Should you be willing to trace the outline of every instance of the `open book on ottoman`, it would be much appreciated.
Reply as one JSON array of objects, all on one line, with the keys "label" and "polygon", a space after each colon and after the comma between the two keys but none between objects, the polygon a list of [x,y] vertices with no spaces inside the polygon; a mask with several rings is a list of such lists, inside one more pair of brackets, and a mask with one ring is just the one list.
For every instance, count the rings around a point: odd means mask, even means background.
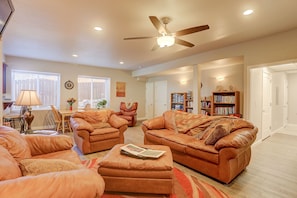
[{"label": "open book on ottoman", "polygon": [[163,155],[165,152],[166,151],[150,149],[137,146],[133,144],[128,144],[121,147],[121,154],[124,154],[129,156],[143,159],[150,158],[154,158],[156,159]]}]

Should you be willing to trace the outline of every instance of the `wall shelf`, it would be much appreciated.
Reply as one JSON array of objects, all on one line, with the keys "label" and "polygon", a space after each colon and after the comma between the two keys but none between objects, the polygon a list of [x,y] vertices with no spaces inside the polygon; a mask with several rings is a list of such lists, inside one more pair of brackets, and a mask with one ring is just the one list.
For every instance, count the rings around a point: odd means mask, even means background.
[{"label": "wall shelf", "polygon": [[240,114],[240,92],[238,91],[229,91],[227,92],[213,92],[212,97],[213,104],[212,105],[211,111],[211,115],[227,115]]}]

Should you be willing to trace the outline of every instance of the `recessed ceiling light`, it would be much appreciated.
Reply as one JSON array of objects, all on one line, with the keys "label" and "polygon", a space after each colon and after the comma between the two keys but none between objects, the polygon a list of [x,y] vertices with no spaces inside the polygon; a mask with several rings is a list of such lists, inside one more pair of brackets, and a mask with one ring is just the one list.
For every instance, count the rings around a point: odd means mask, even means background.
[{"label": "recessed ceiling light", "polygon": [[71,55],[74,57],[78,57],[78,55],[76,54]]},{"label": "recessed ceiling light", "polygon": [[122,61],[118,62],[121,64],[124,64],[124,62]]},{"label": "recessed ceiling light", "polygon": [[243,12],[243,15],[249,15],[253,13],[254,11],[250,9],[246,10]]},{"label": "recessed ceiling light", "polygon": [[93,28],[97,31],[101,31],[102,29],[103,28],[97,26]]}]

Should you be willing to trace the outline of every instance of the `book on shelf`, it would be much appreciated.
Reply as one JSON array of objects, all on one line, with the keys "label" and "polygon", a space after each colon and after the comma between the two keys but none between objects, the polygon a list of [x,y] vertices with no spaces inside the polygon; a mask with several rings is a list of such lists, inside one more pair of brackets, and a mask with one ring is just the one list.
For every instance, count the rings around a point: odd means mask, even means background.
[{"label": "book on shelf", "polygon": [[232,107],[217,107],[215,108],[215,112],[216,114],[220,114],[227,115],[237,113],[235,112],[235,108],[234,106]]},{"label": "book on shelf", "polygon": [[162,156],[165,152],[166,151],[151,149],[137,146],[133,144],[128,144],[121,147],[121,154],[127,155],[133,157],[143,159],[156,159]]},{"label": "book on shelf", "polygon": [[235,101],[235,96],[229,96],[215,95],[214,97],[214,101],[218,103],[234,103]]}]

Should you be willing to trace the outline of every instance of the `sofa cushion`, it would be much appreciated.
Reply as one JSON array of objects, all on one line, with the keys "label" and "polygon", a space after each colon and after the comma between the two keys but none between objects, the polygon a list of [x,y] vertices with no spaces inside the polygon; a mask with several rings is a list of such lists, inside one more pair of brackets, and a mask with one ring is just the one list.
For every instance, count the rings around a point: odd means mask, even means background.
[{"label": "sofa cushion", "polygon": [[63,159],[72,162],[76,164],[81,164],[81,161],[77,153],[74,149],[68,149],[70,150],[66,150],[54,152],[41,155],[32,156],[31,160],[32,159]]},{"label": "sofa cushion", "polygon": [[94,124],[100,122],[108,122],[108,120],[113,111],[110,110],[102,110],[98,111],[91,111],[77,112],[72,115],[73,118],[80,118],[88,122],[89,123]]},{"label": "sofa cushion", "polygon": [[160,138],[165,137],[169,135],[174,134],[175,134],[175,132],[171,130],[165,129],[161,129],[159,130],[149,130],[145,133],[158,137],[162,137]]},{"label": "sofa cushion", "polygon": [[167,111],[163,113],[164,121],[164,125],[166,129],[171,130],[177,132],[177,130],[175,120],[175,112],[177,111]]},{"label": "sofa cushion", "polygon": [[223,124],[225,125],[217,125],[214,131],[206,138],[205,143],[207,145],[213,145],[221,138],[229,134],[230,134],[230,129],[231,129],[230,125],[229,125]]},{"label": "sofa cushion", "polygon": [[192,141],[193,137],[183,134],[169,134],[171,135],[164,136],[162,140],[162,144],[169,146],[172,150],[174,150],[185,153],[186,151],[187,144]]},{"label": "sofa cushion", "polygon": [[[219,155],[217,151],[211,146],[204,145],[204,143],[201,144],[207,148],[202,149],[194,148],[190,146],[189,145],[186,149],[186,154],[192,156],[196,158],[202,159],[209,162],[216,164],[219,164]],[[209,151],[206,151],[207,150]]]},{"label": "sofa cushion", "polygon": [[220,152],[213,147],[215,146],[210,145],[206,145],[203,140],[192,139],[192,141],[188,142],[187,145],[189,148],[197,149],[195,150],[200,150],[204,152],[217,154]]},{"label": "sofa cushion", "polygon": [[94,129],[94,130],[91,134],[90,132],[90,136],[93,136],[107,134],[117,132],[118,132],[118,129],[110,127],[108,128],[102,128]]},{"label": "sofa cushion", "polygon": [[115,128],[103,128],[101,129],[96,129],[91,133],[90,134],[90,142],[95,142],[103,140],[118,138],[119,136],[119,130]]},{"label": "sofa cushion", "polygon": [[47,135],[43,135],[37,134],[33,135],[29,134],[31,135],[25,135],[24,137],[29,146],[31,153],[32,156],[45,154],[64,150],[68,150],[72,148],[73,146],[73,140],[70,136],[64,135],[51,136]]},{"label": "sofa cushion", "polygon": [[91,124],[94,129],[109,128],[111,127],[109,123],[103,122],[99,122],[101,123],[97,123]]},{"label": "sofa cushion", "polygon": [[214,146],[215,146],[215,149],[219,150],[225,147],[241,148],[242,147],[249,146],[255,141],[257,132],[258,130],[259,129],[255,128],[252,130],[251,130],[247,128],[243,128],[235,131],[217,141]]},{"label": "sofa cushion", "polygon": [[112,127],[119,128],[123,126],[128,124],[128,121],[120,117],[115,114],[112,114],[109,119],[108,121]]},{"label": "sofa cushion", "polygon": [[20,161],[19,165],[22,172],[23,176],[32,175],[37,175],[45,173],[53,172],[66,171],[71,170],[75,170],[80,168],[83,166],[78,165],[68,161],[60,159],[24,159]]},{"label": "sofa cushion", "polygon": [[77,118],[71,117],[70,120],[71,126],[73,130],[87,130],[88,132],[92,132],[94,129],[92,125],[86,121],[81,118]]},{"label": "sofa cushion", "polygon": [[31,156],[30,148],[29,147],[26,141],[22,135],[16,130],[12,128],[4,126],[0,126],[0,145],[7,149],[10,154],[18,161],[19,161],[26,158],[30,158]]},{"label": "sofa cushion", "polygon": [[205,115],[201,114],[193,114],[185,112],[180,112],[180,111],[175,113],[175,117],[176,129],[179,133],[186,133],[191,129],[204,123],[208,121],[209,117]]},{"label": "sofa cushion", "polygon": [[5,180],[17,178],[22,176],[22,174],[19,167],[17,162],[4,147],[0,146],[0,181]]}]

